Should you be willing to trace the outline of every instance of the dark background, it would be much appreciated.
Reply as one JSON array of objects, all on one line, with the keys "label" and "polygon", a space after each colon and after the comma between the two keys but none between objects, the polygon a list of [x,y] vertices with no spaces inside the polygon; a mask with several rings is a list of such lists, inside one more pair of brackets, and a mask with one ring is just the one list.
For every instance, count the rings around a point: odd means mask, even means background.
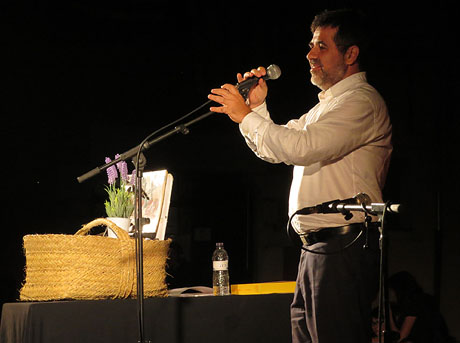
[{"label": "dark background", "polygon": [[[281,79],[271,82],[268,102],[274,121],[281,124],[304,113],[316,103],[318,90],[309,83],[309,68],[305,58],[310,37],[309,25],[314,15],[325,8],[357,7],[371,15],[376,28],[372,64],[368,71],[368,79],[386,98],[393,124],[395,148],[384,194],[386,199],[406,204],[406,213],[389,218],[389,273],[405,269],[414,274],[426,291],[436,296],[454,334],[458,337],[459,302],[457,292],[460,286],[458,246],[460,239],[455,198],[458,189],[457,142],[458,123],[455,103],[457,93],[458,55],[451,14],[454,8],[447,1],[406,3],[400,9],[401,2],[325,1],[316,4],[287,1],[277,3],[225,1],[132,1],[128,3],[89,1],[2,1],[0,6],[2,71],[1,76],[1,132],[3,193],[1,299],[5,303],[17,299],[23,275],[22,236],[33,233],[73,233],[82,225],[104,214],[106,177],[103,173],[81,184],[76,181],[77,177],[104,163],[104,158],[133,148],[146,136],[205,102],[210,89],[227,82],[234,83],[236,74],[261,65],[278,64],[282,71]],[[174,135],[146,151],[147,170],[166,169],[175,176],[167,234],[174,238],[169,281],[171,287],[211,285],[211,255],[216,241],[223,241],[230,255],[231,283],[295,280],[298,249],[292,246],[285,233],[291,167],[266,163],[256,158],[246,146],[235,124],[225,116],[216,114],[191,126],[189,135]]]}]

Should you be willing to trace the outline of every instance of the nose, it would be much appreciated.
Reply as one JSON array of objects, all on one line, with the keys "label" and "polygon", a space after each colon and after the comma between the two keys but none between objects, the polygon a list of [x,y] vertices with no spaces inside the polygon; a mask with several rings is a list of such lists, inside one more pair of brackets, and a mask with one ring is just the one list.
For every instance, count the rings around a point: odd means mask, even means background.
[{"label": "nose", "polygon": [[318,50],[314,48],[316,47],[312,47],[308,53],[307,53],[306,57],[308,61],[311,61],[312,59],[316,59],[318,55],[316,50]]}]

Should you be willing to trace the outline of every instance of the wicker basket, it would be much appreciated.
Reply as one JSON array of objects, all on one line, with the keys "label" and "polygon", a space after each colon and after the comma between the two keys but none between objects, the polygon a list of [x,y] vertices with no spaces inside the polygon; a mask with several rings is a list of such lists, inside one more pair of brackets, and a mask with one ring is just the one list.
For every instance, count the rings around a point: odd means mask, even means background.
[{"label": "wicker basket", "polygon": [[[20,292],[20,301],[45,301],[50,300],[73,299],[84,300],[125,298],[137,296],[135,244],[135,239],[130,238],[126,231],[122,230],[111,221],[101,218],[84,225],[75,235],[54,234],[42,235],[25,235],[24,240],[24,247],[26,259],[26,275],[24,284]],[[161,241],[155,240],[143,240],[144,268],[144,297],[161,296],[167,296],[167,287],[165,281],[166,273],[165,269],[170,240]],[[117,235],[118,239],[88,234],[91,229],[101,225],[109,226]]]}]

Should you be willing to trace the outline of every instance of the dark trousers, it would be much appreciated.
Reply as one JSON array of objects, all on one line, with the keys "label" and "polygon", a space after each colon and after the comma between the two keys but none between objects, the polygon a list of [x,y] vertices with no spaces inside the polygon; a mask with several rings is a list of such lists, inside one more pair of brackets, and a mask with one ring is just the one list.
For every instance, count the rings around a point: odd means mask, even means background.
[{"label": "dark trousers", "polygon": [[[365,233],[351,246],[339,252],[328,255],[315,254],[302,250],[298,270],[296,289],[291,307],[292,343],[369,343],[371,339],[371,310],[372,302],[378,295],[379,255],[378,242],[379,232],[375,229],[369,229],[368,238],[369,248],[363,248],[366,241]],[[357,236],[356,232],[341,236],[337,236],[325,242],[317,243],[307,247],[310,250],[322,252],[336,252],[352,241]]]}]

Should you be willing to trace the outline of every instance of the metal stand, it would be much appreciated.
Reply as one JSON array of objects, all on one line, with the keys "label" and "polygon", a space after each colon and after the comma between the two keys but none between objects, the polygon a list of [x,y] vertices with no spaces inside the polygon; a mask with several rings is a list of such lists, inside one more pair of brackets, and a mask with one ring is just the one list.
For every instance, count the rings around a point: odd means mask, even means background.
[{"label": "metal stand", "polygon": [[[401,211],[399,204],[393,204],[389,202],[385,203],[371,203],[367,194],[360,193],[353,198],[345,200],[336,200],[309,207],[300,209],[290,216],[288,223],[287,232],[289,237],[295,242],[300,241],[293,232],[291,221],[295,215],[307,215],[317,213],[342,213],[348,221],[352,216],[351,211],[365,212],[365,218],[366,232],[371,219],[371,215],[378,216],[380,237],[379,238],[380,261],[379,264],[379,305],[378,323],[379,327],[378,342],[382,343],[384,334],[388,337],[387,342],[391,339],[390,335],[391,331],[387,330],[389,321],[389,311],[387,297],[387,289],[385,284],[386,276],[386,246],[385,242],[386,238],[384,229],[385,215],[387,212],[398,213]],[[301,247],[305,250],[314,253],[316,252]],[[385,327],[382,331],[382,322]],[[355,243],[356,239],[348,245]],[[326,254],[328,253],[317,252],[316,253]],[[366,246],[367,244],[367,236],[366,238]]]},{"label": "metal stand", "polygon": [[[384,336],[386,342],[392,342],[391,337],[391,331],[389,327],[389,308],[386,282],[387,270],[386,249],[385,216],[387,212],[399,213],[400,209],[400,205],[389,202],[383,203],[368,203],[366,201],[360,204],[350,204],[338,205],[336,206],[338,211],[360,211],[365,213],[366,217],[366,223],[371,214],[378,216],[380,237],[379,238],[380,261],[379,262],[379,285],[378,314],[378,325],[379,329],[378,334],[378,342],[380,343],[384,342]],[[382,323],[384,327],[382,328]]]},{"label": "metal stand", "polygon": [[[176,133],[189,134],[188,126],[189,126],[215,113],[210,111],[184,124],[178,125],[168,132],[151,140],[149,139],[161,130],[156,131],[143,140],[141,144],[121,154],[119,158],[115,160],[95,168],[77,178],[78,182],[80,183],[98,174],[109,167],[121,161],[134,157],[134,162],[136,166],[136,191],[135,221],[136,243],[137,293],[138,307],[139,337],[138,343],[150,343],[150,341],[145,341],[144,336],[144,309],[143,254],[143,241],[142,228],[143,224],[142,213],[142,177],[145,164],[145,158],[142,154],[142,151],[146,150],[155,144],[163,140]],[[200,108],[209,103],[209,100],[198,108]]]},{"label": "metal stand", "polygon": [[137,285],[138,315],[138,321],[139,343],[148,343],[151,341],[144,341],[144,300],[143,277],[143,239],[142,234],[143,230],[142,211],[142,185],[143,171],[147,161],[143,155],[138,154],[136,158],[133,158],[133,162],[136,167],[135,194],[135,205],[134,214],[135,220],[136,258]]},{"label": "metal stand", "polygon": [[387,289],[386,285],[387,271],[387,252],[385,226],[385,216],[387,212],[399,212],[399,205],[389,205],[392,204],[389,202],[385,203],[373,204],[363,203],[359,205],[359,209],[354,205],[344,205],[343,208],[349,211],[361,211],[365,213],[367,226],[371,219],[371,215],[378,215],[379,229],[380,234],[379,239],[379,248],[380,252],[379,265],[379,288],[378,311],[378,342],[381,343],[385,341],[391,343],[391,331],[389,325],[389,317],[390,313],[389,309]]}]

